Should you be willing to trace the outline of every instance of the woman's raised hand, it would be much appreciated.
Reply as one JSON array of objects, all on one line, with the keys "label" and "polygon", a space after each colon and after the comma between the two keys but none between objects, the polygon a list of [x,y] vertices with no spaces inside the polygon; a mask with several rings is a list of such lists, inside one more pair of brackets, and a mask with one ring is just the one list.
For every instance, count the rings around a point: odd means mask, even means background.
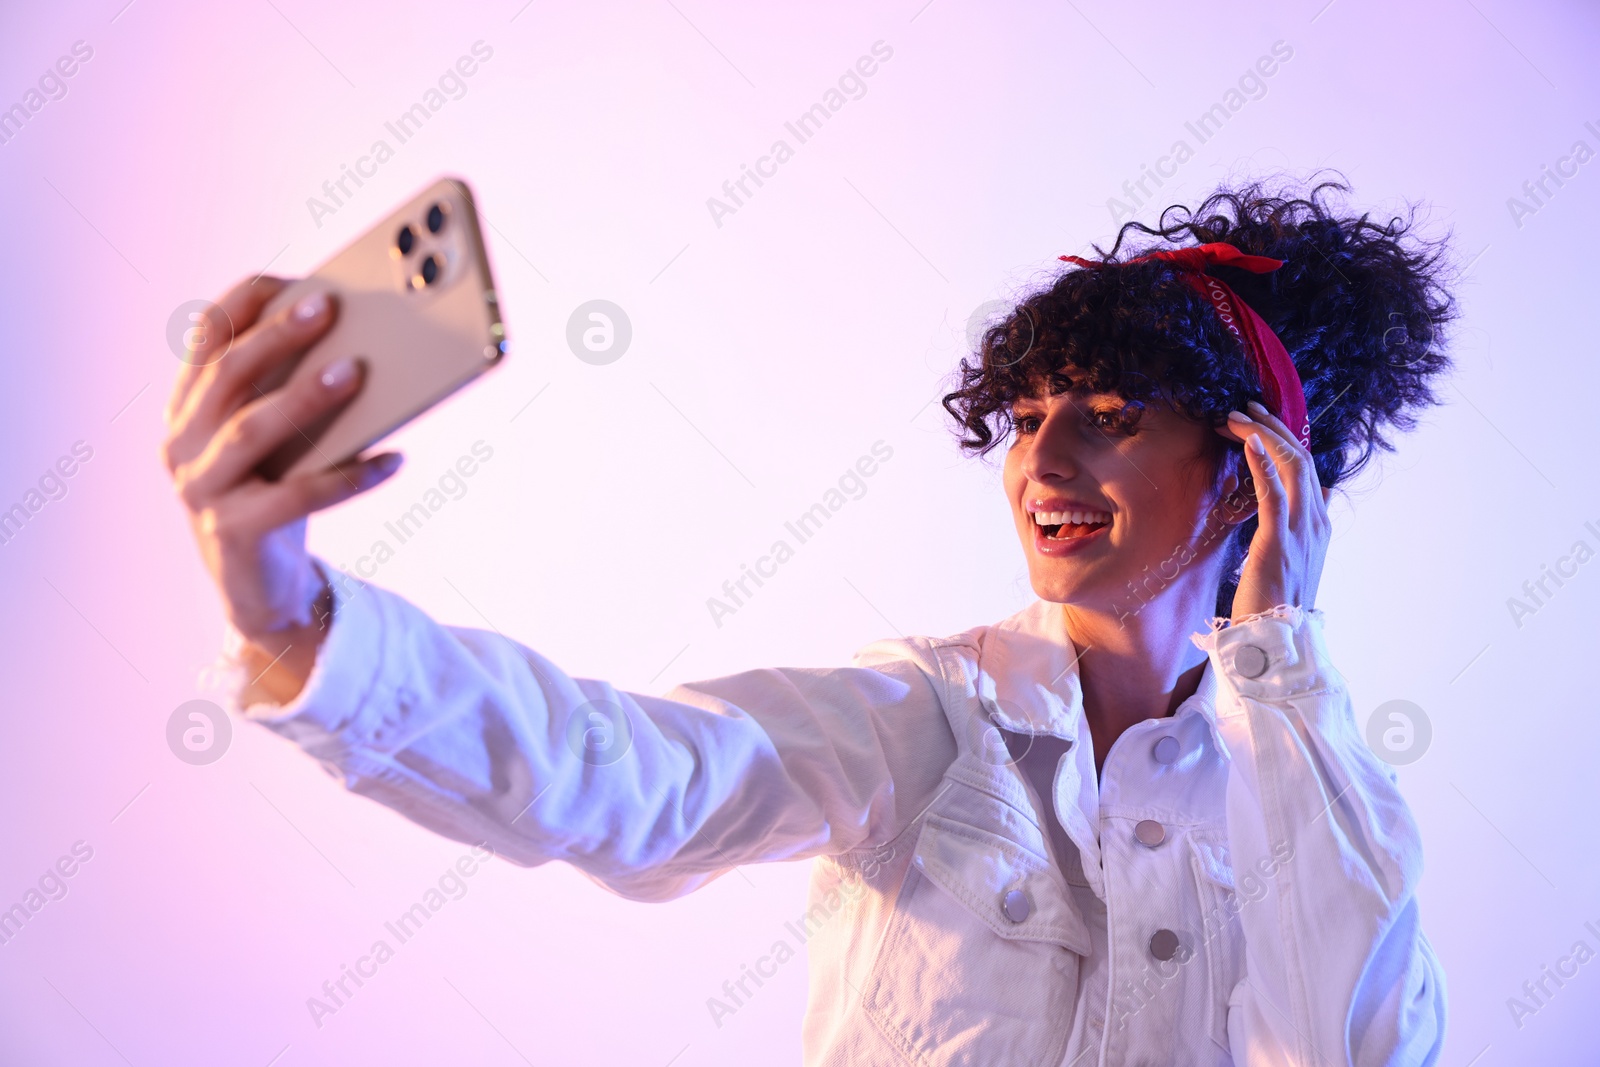
[{"label": "woman's raised hand", "polygon": [[1309,610],[1313,606],[1332,530],[1326,505],[1331,491],[1320,485],[1312,456],[1283,422],[1256,401],[1249,402],[1249,413],[1233,412],[1220,432],[1245,444],[1244,450],[1255,493],[1259,523],[1250,545],[1233,602],[1234,621],[1281,604],[1297,605]]},{"label": "woman's raised hand", "polygon": [[258,320],[264,306],[288,284],[282,279],[262,277],[236,285],[204,315],[165,410],[167,432],[162,457],[186,510],[203,559],[221,593],[229,620],[248,641],[246,658],[276,665],[264,689],[278,699],[291,699],[314,664],[330,593],[305,549],[306,518],[311,512],[335,505],[379,484],[399,468],[400,455],[387,452],[320,472],[269,483],[253,472],[260,462],[323,415],[348,403],[361,389],[361,367],[349,358],[332,365],[319,377],[309,377],[264,394],[254,383],[303,352],[332,325],[338,311],[328,293],[315,292],[263,322]]}]

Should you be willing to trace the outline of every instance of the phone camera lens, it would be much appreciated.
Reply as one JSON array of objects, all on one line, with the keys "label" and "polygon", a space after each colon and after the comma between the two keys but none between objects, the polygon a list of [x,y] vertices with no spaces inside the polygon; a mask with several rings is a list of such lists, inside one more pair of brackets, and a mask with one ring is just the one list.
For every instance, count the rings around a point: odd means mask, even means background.
[{"label": "phone camera lens", "polygon": [[433,255],[428,255],[421,263],[421,275],[425,285],[430,285],[435,282],[439,274],[439,263]]},{"label": "phone camera lens", "polygon": [[427,227],[430,233],[436,234],[443,228],[445,221],[445,215],[441,205],[436,204],[430,207],[426,219]]},{"label": "phone camera lens", "polygon": [[403,226],[397,236],[396,245],[402,255],[409,255],[415,244],[415,234],[409,226]]}]

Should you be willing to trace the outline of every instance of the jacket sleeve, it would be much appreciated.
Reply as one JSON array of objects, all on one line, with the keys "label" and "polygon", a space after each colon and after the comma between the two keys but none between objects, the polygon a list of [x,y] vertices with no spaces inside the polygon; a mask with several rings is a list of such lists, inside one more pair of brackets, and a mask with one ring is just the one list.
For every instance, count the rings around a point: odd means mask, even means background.
[{"label": "jacket sleeve", "polygon": [[1245,943],[1245,977],[1231,992],[1227,1030],[1235,1061],[1243,1067],[1290,1065],[1432,1065],[1441,1052],[1446,1019],[1444,972],[1420,927],[1416,888],[1423,866],[1418,830],[1391,769],[1377,759],[1357,729],[1346,683],[1328,661],[1320,611],[1282,605],[1260,616],[1195,637],[1218,677],[1217,728],[1232,760],[1227,790],[1228,837],[1235,870],[1270,875],[1266,894],[1239,909]]},{"label": "jacket sleeve", "polygon": [[350,788],[449,838],[489,846],[521,866],[564,859],[610,890],[633,900],[662,900],[681,895],[742,864],[839,853],[890,838],[932,792],[955,754],[930,643],[923,639],[877,643],[846,668],[754,670],[680,686],[660,697],[621,691],[604,681],[570,677],[548,659],[495,632],[443,626],[394,593],[337,577],[334,618],[304,689],[288,706],[260,705],[238,710],[301,747]]}]

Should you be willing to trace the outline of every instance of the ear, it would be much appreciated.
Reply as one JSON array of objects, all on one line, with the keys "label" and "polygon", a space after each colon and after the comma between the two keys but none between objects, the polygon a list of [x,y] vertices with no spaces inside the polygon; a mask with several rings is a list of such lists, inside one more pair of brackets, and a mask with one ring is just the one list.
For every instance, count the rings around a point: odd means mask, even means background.
[{"label": "ear", "polygon": [[1233,447],[1226,450],[1219,465],[1218,472],[1216,502],[1213,506],[1213,513],[1226,524],[1236,526],[1246,522],[1257,514],[1257,505],[1253,482],[1242,448]]}]

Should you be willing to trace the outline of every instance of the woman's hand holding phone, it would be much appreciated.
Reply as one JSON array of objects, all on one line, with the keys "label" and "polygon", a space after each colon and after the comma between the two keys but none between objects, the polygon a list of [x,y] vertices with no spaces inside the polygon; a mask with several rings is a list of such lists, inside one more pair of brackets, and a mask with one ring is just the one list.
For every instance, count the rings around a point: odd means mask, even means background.
[{"label": "woman's hand holding phone", "polygon": [[397,470],[402,457],[393,451],[347,462],[330,469],[268,482],[255,469],[272,452],[318,418],[349,403],[361,389],[361,366],[349,358],[331,365],[319,376],[304,376],[264,395],[254,385],[274,369],[297,358],[331,327],[339,311],[327,293],[315,292],[261,323],[261,310],[289,283],[264,276],[235,286],[213,307],[167,404],[163,459],[187,512],[204,561],[223,597],[229,621],[248,640],[243,659],[262,673],[247,696],[286,702],[298,694],[313,666],[325,629],[331,592],[309,557],[305,542],[307,516],[374,488]]}]

